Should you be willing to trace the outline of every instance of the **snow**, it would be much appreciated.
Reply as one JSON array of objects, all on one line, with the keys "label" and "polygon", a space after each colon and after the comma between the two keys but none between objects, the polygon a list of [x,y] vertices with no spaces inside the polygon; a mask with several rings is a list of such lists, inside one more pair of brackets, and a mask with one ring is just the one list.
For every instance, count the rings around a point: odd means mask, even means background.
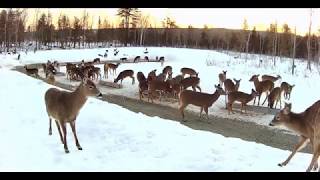
[{"label": "snow", "polygon": [[[316,92],[320,87],[320,83],[315,83],[319,79],[320,69],[316,64],[312,66],[313,71],[309,73],[306,69],[306,63],[296,59],[296,71],[295,75],[291,75],[291,59],[284,58],[276,61],[278,66],[274,67],[271,57],[262,56],[263,62],[259,66],[259,57],[256,55],[249,55],[248,60],[244,60],[244,55],[240,58],[233,58],[238,55],[233,52],[229,52],[229,54],[219,52],[211,50],[204,50],[180,48],[172,48],[148,47],[148,55],[150,59],[155,59],[156,56],[165,56],[165,61],[164,66],[169,65],[173,67],[173,76],[180,74],[180,68],[185,67],[190,67],[199,72],[200,82],[200,86],[203,92],[211,93],[215,91],[214,85],[218,83],[218,74],[227,69],[227,78],[231,78],[242,79],[239,90],[249,94],[254,86],[253,82],[249,82],[250,77],[254,74],[270,74],[275,76],[279,74],[283,80],[275,82],[275,87],[280,85],[282,81],[297,85],[293,88],[290,101],[285,100],[292,103],[292,110],[295,112],[301,112],[318,100],[320,99],[320,94]],[[57,50],[30,52],[27,54],[21,53],[21,61],[13,60],[18,56],[6,55],[3,60],[0,60],[0,65],[9,60],[13,65],[46,62],[49,60],[57,60],[61,62],[68,61],[81,61],[83,58],[86,61],[93,61],[93,59],[98,57],[98,54],[104,54],[105,50],[109,49],[108,60],[118,60],[122,57],[127,57],[131,59],[137,56],[144,57],[145,47],[121,47],[117,56],[112,55],[114,48],[79,49],[67,50]],[[222,95],[213,105],[209,110],[209,114],[221,117],[227,117],[244,121],[248,121],[264,125],[268,125],[273,116],[264,112],[260,112],[248,111],[248,114],[242,115],[238,113],[229,115],[225,108],[225,99]],[[160,73],[164,67],[161,67],[160,63],[151,62],[147,63],[137,63],[121,64],[117,70],[117,74],[126,69],[131,69],[135,71],[135,75],[138,71],[142,71],[146,76],[152,69],[157,69],[157,73]],[[131,78],[123,80],[124,89],[102,89],[104,93],[123,95],[133,98],[138,98],[138,82],[134,85],[131,84]],[[195,112],[199,112],[199,108],[191,105],[186,108]],[[177,101],[165,104],[174,107],[178,107]],[[70,83],[65,77],[56,77],[60,81]],[[116,76],[110,75],[108,80],[113,81]],[[260,101],[260,105],[265,98],[264,94]],[[282,107],[284,104],[284,98],[282,96]],[[65,72],[64,66],[60,71]],[[101,64],[100,67],[103,73],[103,67]],[[263,105],[267,107],[267,102]],[[76,82],[71,84],[77,85]],[[253,101],[248,104],[252,105]],[[155,103],[159,103],[156,99]]]},{"label": "snow", "polygon": [[53,122],[53,136],[48,136],[48,119],[45,108],[44,99],[44,93],[52,86],[33,78],[6,68],[0,68],[0,76],[3,88],[0,88],[0,103],[1,113],[0,140],[2,148],[0,150],[0,171],[305,171],[311,159],[311,154],[297,153],[290,163],[285,167],[280,167],[276,164],[286,159],[290,152],[251,142],[247,142],[237,138],[227,138],[217,134],[191,129],[177,122],[165,120],[157,117],[151,117],[138,113],[132,112],[117,105],[102,101],[91,97],[82,109],[77,119],[77,130],[80,143],[84,150],[80,151],[76,149],[70,126],[67,127],[68,134],[67,141],[69,146],[70,154],[65,154],[56,128]]}]

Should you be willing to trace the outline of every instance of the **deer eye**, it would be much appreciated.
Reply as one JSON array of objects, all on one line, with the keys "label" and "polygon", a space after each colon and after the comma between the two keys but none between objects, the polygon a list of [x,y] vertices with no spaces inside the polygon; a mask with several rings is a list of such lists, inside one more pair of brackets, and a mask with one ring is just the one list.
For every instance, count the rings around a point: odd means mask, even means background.
[{"label": "deer eye", "polygon": [[89,86],[89,89],[93,89],[93,86]]}]

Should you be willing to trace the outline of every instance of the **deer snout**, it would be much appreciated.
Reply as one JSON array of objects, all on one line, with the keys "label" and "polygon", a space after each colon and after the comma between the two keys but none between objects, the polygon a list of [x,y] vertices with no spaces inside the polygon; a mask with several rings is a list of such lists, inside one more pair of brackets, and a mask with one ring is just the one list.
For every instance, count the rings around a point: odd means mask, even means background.
[{"label": "deer snout", "polygon": [[100,91],[97,96],[98,97],[100,98],[103,97],[102,93]]}]

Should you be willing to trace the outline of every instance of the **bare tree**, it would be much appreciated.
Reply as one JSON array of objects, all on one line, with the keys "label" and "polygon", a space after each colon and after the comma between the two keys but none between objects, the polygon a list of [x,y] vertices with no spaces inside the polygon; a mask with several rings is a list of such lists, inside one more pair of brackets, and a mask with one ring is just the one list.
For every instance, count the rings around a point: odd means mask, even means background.
[{"label": "bare tree", "polygon": [[294,70],[296,66],[295,64],[295,60],[296,48],[296,26],[295,28],[293,38],[293,49],[292,53],[293,51],[292,56],[292,75],[294,75]]},{"label": "bare tree", "polygon": [[310,41],[311,37],[311,33],[312,19],[312,14],[313,12],[311,8],[310,11],[310,16],[309,27],[308,38],[307,43],[308,59],[307,68],[310,72],[311,70],[311,39]]},{"label": "bare tree", "polygon": [[140,13],[139,23],[140,29],[140,46],[142,46],[144,39],[145,28],[147,28],[149,23],[149,20],[150,16],[148,15],[143,15]]}]

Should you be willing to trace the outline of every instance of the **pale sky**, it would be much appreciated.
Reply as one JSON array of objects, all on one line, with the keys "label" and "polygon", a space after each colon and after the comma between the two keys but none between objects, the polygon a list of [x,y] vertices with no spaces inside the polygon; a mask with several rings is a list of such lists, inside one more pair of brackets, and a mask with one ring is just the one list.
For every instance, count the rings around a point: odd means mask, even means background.
[{"label": "pale sky", "polygon": [[[186,27],[190,24],[194,27],[202,28],[206,23],[209,27],[222,28],[241,29],[245,17],[251,30],[255,25],[258,30],[265,30],[267,26],[268,28],[270,23],[277,21],[278,27],[283,25],[286,22],[293,31],[295,25],[296,26],[298,34],[304,34],[308,31],[310,12],[310,8],[138,8],[145,14],[149,14],[152,18],[152,25],[157,24],[157,27],[161,27],[161,21],[167,16],[173,18],[179,27]],[[107,17],[112,20],[117,25],[119,18],[116,16],[117,8],[72,8],[54,8],[46,9],[42,8],[41,11],[46,12],[50,11],[54,17],[58,17],[61,12],[65,13],[71,17],[76,16],[80,17],[85,9],[88,12],[91,20],[93,15],[93,25],[95,28],[100,15],[102,18]],[[320,9],[313,9],[313,14],[312,18],[313,22],[312,27],[312,32],[317,32],[320,27]],[[30,14],[28,18],[30,24],[32,22],[35,9],[31,8],[27,10]],[[55,18],[53,22],[57,22]]]}]

